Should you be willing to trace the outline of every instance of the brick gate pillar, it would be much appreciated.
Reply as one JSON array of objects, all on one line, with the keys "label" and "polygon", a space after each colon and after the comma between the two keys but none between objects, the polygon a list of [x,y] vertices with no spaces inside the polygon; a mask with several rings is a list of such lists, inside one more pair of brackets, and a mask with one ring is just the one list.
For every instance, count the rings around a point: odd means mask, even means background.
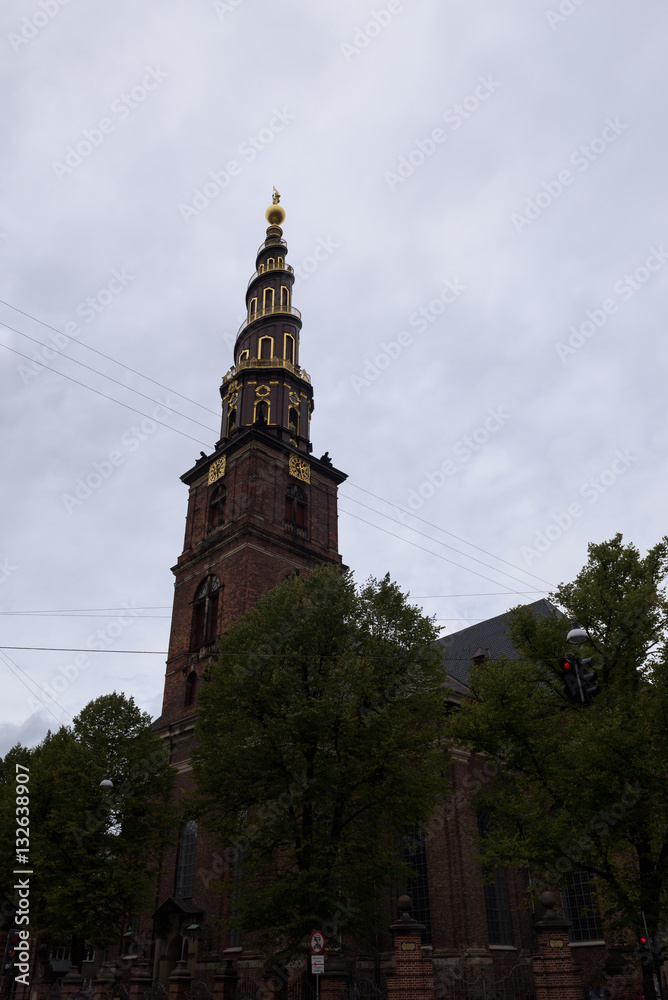
[{"label": "brick gate pillar", "polygon": [[319,976],[319,994],[320,1000],[346,1000],[348,991],[347,986],[349,975],[348,970],[340,956],[325,953],[325,972]]},{"label": "brick gate pillar", "polygon": [[536,1000],[581,1000],[584,993],[583,986],[576,971],[571,950],[569,946],[569,930],[571,923],[553,912],[553,907],[557,899],[551,891],[541,893],[540,900],[546,910],[545,916],[534,924],[538,941],[538,953],[533,959]]},{"label": "brick gate pillar", "polygon": [[214,1000],[233,1000],[236,992],[236,986],[238,978],[232,960],[227,959],[219,966],[214,975],[214,979],[213,996]]},{"label": "brick gate pillar", "polygon": [[412,902],[409,896],[401,895],[398,900],[399,920],[391,926],[394,942],[394,952],[396,971],[387,981],[388,991],[388,1000],[435,1000],[432,957],[422,953],[421,934],[425,928],[411,916]]},{"label": "brick gate pillar", "polygon": [[168,1000],[184,1000],[185,993],[190,987],[192,977],[188,969],[187,962],[182,960],[178,962],[169,978],[169,983]]},{"label": "brick gate pillar", "polygon": [[144,994],[150,987],[152,983],[152,968],[149,960],[139,960],[133,967],[131,971],[130,981],[129,1000],[142,1000]]}]

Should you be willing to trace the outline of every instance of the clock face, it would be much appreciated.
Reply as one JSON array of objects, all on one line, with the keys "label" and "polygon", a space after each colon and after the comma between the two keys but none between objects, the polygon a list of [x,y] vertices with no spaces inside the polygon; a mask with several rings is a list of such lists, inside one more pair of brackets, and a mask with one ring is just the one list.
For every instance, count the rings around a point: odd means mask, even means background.
[{"label": "clock face", "polygon": [[209,467],[208,484],[210,485],[225,475],[226,465],[226,456],[223,456],[213,461]]},{"label": "clock face", "polygon": [[294,477],[299,479],[307,483],[310,483],[310,465],[306,460],[293,455],[289,459],[289,474]]},{"label": "clock face", "polygon": [[290,403],[296,406],[299,405],[299,399],[295,392],[290,392],[289,397]]}]

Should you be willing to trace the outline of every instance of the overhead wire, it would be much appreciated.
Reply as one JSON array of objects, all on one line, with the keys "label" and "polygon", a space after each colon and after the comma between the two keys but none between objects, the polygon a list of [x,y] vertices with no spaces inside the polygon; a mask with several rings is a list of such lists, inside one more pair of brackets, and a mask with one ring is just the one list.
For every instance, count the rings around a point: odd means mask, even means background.
[{"label": "overhead wire", "polygon": [[[140,391],[74,358],[68,356],[18,329],[0,321],[0,325],[42,346],[52,350],[60,356],[77,364],[109,380],[122,387],[164,407],[172,412],[209,430],[213,434],[217,433],[214,429],[193,418],[181,413]],[[348,480],[350,485],[387,505],[399,510],[441,532],[446,534],[496,560],[540,581],[548,584],[552,588],[553,585],[527,570],[526,571],[504,559],[442,528],[413,513],[407,511],[399,505],[380,496]],[[452,549],[464,558],[477,562],[499,575],[506,576],[516,582],[525,583],[514,575],[490,565],[450,545],[422,532],[410,525],[405,524],[395,518],[363,503],[345,492],[342,496],[363,507],[395,523],[400,524],[409,530],[436,543]],[[212,413],[216,412],[209,408],[172,389],[115,359],[73,338],[73,342],[84,348],[92,351],[120,366],[174,394]],[[38,364],[90,390],[146,418],[150,419],[149,415],[97,389],[90,385],[72,377],[40,360]],[[0,304],[5,305],[13,310],[51,330],[64,336],[60,330],[3,300],[0,300]],[[167,423],[162,425],[199,444],[209,445],[208,444]],[[0,344],[7,349],[30,361],[35,360],[6,344]],[[366,521],[362,518],[357,518],[365,523],[384,531],[398,538],[402,537],[387,530],[372,522]],[[403,540],[430,554],[437,554],[404,538]],[[502,586],[507,586],[478,573],[482,578]],[[517,594],[522,593],[508,586],[509,591]],[[468,567],[462,567],[450,560],[453,564],[464,570]],[[353,517],[352,512],[343,511]]]},{"label": "overhead wire", "polygon": [[[175,395],[219,417],[219,412],[212,409],[186,396],[127,365],[89,345],[75,338],[69,337],[71,342],[102,357]],[[62,336],[66,336],[61,330],[5,301],[0,299],[0,303]],[[51,348],[49,345],[41,345]]]}]

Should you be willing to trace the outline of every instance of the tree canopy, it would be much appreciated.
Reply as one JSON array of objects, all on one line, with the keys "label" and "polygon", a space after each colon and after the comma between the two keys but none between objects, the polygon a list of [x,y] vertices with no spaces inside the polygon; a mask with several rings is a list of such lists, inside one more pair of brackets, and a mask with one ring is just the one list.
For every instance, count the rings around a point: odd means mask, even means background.
[{"label": "tree canopy", "polygon": [[[668,538],[663,539],[643,556],[619,535],[609,541],[589,546],[589,560],[573,582],[561,585],[552,597],[555,613],[542,619],[524,606],[511,612],[510,634],[520,659],[489,661],[472,670],[469,693],[447,724],[448,736],[460,746],[493,759],[500,767],[499,776],[477,791],[477,803],[492,810],[493,821],[480,847],[486,863],[530,867],[543,886],[566,884],[569,875],[585,870],[593,877],[607,926],[623,938],[631,931],[644,934],[643,913],[651,937],[665,927],[668,908],[668,675],[667,645],[668,603],[664,589],[668,568]],[[574,617],[591,637],[576,653],[595,660],[601,691],[590,705],[569,704],[557,661],[568,649],[565,638]],[[649,997],[651,985],[646,974],[644,986]]]},{"label": "tree canopy", "polygon": [[[130,919],[151,896],[162,846],[173,833],[170,799],[173,777],[164,748],[151,728],[151,718],[122,694],[113,693],[91,701],[68,726],[63,726],[32,749],[16,745],[0,763],[0,877],[7,896],[13,896],[14,869],[21,868],[15,846],[16,764],[28,769],[30,853],[30,932],[50,945],[69,944],[72,938],[74,962],[85,941],[99,947],[118,942]],[[114,788],[108,792],[98,787],[108,770]]]},{"label": "tree canopy", "polygon": [[349,573],[328,565],[314,570],[307,578],[295,576],[265,594],[244,618],[228,629],[220,644],[220,656],[200,694],[196,726],[197,747],[192,757],[197,788],[196,806],[234,872],[243,875],[243,891],[234,898],[235,926],[262,932],[277,954],[287,956],[313,927],[329,928],[330,934],[360,933],[367,939],[378,925],[380,896],[385,887],[396,887],[409,878],[413,869],[400,862],[397,838],[404,829],[429,817],[445,788],[439,733],[445,677],[440,653],[433,645],[438,631],[386,576],[357,590]]}]

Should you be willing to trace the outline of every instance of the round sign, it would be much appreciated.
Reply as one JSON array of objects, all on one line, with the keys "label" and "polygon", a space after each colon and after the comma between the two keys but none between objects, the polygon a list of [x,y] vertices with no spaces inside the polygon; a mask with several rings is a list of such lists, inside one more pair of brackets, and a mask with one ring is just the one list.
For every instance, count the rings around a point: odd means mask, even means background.
[{"label": "round sign", "polygon": [[310,949],[313,954],[319,954],[323,952],[325,948],[325,939],[324,935],[321,931],[317,930],[311,933],[310,938]]}]

